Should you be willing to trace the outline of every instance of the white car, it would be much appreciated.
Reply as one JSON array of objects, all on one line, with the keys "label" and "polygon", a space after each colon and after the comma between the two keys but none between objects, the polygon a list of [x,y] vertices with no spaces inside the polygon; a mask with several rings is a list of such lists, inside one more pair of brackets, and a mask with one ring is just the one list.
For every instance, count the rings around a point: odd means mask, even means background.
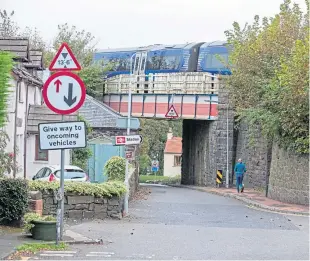
[{"label": "white car", "polygon": [[[53,181],[60,181],[60,175],[61,169],[60,165],[50,165],[39,170],[35,176],[31,179],[33,180],[48,181],[52,182]],[[89,182],[89,178],[85,171],[80,168],[76,166],[70,165],[65,165],[64,168],[64,179],[65,181],[84,182]]]}]

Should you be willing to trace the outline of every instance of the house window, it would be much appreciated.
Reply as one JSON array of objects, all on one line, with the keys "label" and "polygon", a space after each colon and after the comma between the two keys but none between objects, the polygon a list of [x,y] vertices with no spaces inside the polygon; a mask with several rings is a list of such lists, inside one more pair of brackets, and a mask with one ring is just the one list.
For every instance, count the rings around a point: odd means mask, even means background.
[{"label": "house window", "polygon": [[174,166],[180,166],[181,164],[181,156],[174,156]]},{"label": "house window", "polygon": [[35,138],[35,160],[38,161],[48,161],[48,151],[46,150],[42,151],[41,149],[40,151],[39,144],[39,135],[36,135]]}]

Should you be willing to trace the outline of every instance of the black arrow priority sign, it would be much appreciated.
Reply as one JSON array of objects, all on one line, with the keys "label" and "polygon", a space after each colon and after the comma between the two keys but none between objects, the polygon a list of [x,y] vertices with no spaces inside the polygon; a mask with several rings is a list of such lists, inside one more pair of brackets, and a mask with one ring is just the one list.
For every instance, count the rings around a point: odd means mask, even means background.
[{"label": "black arrow priority sign", "polygon": [[69,83],[68,92],[68,97],[64,96],[64,102],[70,107],[75,103],[77,98],[76,95],[73,99],[73,84],[71,83]]}]

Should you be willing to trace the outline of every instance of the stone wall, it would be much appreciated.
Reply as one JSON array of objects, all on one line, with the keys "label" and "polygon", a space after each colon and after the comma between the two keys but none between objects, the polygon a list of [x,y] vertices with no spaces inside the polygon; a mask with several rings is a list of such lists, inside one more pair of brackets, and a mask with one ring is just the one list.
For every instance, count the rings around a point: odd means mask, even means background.
[{"label": "stone wall", "polygon": [[[268,178],[270,169],[271,155],[271,146],[262,135],[260,129],[257,127],[254,131],[251,143],[247,124],[243,121],[238,125],[237,138],[236,155],[236,159],[235,164],[240,157],[246,165],[247,171],[244,177],[244,183],[246,187],[257,188],[266,188],[266,183],[268,183]],[[235,178],[234,181],[235,184]]]},{"label": "stone wall", "polygon": [[137,190],[139,186],[139,164],[137,162],[133,162],[134,167],[135,167],[134,171],[130,174],[129,181],[129,199],[133,199],[132,198]]},{"label": "stone wall", "polygon": [[[99,198],[92,196],[83,196],[72,194],[65,194],[65,198],[64,215],[66,218],[81,219],[89,219],[94,218],[98,219],[111,218],[122,218],[123,202],[123,198],[114,197],[112,198]],[[56,215],[57,207],[57,202],[55,198],[54,199],[54,194],[49,194],[45,193],[42,195],[43,203],[43,215]]]},{"label": "stone wall", "polygon": [[[227,105],[229,100],[229,94],[224,88],[220,88],[218,97],[219,101],[218,108],[218,120],[214,121],[192,120],[183,120],[183,135],[182,148],[183,152],[182,159],[182,174],[181,183],[188,185],[207,185],[216,186],[216,174],[217,170],[223,170],[223,184],[225,184],[227,167],[227,130],[228,132],[228,166],[230,183],[232,179],[233,164],[231,163],[235,161],[235,151],[236,145],[235,141],[234,118],[234,113],[231,107]],[[228,131],[227,128],[227,119],[228,121]]]},{"label": "stone wall", "polygon": [[[208,152],[213,156],[211,163],[213,166],[211,170],[212,172],[214,182],[213,183],[215,186],[216,170],[223,170],[223,181],[222,185],[226,184],[226,177],[227,167],[228,165],[229,179],[229,183],[232,184],[233,170],[233,166],[232,162],[236,161],[235,160],[236,142],[236,135],[234,127],[235,122],[234,115],[234,111],[232,106],[230,103],[230,97],[228,91],[223,84],[219,86],[218,101],[218,120],[214,122],[215,126],[212,135],[215,137],[214,142],[214,146],[213,151]],[[228,155],[228,163],[227,160],[227,153]],[[227,131],[228,133],[228,139],[227,136]],[[227,144],[227,139],[228,141],[228,147]]]},{"label": "stone wall", "polygon": [[210,174],[209,168],[209,164],[205,164],[209,161],[209,128],[210,126],[208,121],[192,120],[183,120],[183,129],[182,150],[183,150],[181,171],[182,171],[181,183],[188,185],[207,185],[210,180],[206,175]]},{"label": "stone wall", "polygon": [[277,200],[284,202],[296,204],[309,205],[309,154],[305,155],[299,155],[285,150],[280,148],[274,143],[272,150],[272,158],[270,172],[268,191],[268,197]]}]

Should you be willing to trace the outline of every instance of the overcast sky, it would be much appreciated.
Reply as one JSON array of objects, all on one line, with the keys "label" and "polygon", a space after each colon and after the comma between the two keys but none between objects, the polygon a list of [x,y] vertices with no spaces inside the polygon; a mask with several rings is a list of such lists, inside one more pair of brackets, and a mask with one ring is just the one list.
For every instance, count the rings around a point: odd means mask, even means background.
[{"label": "overcast sky", "polygon": [[[50,41],[56,33],[58,24],[66,23],[91,32],[98,40],[97,49],[139,46],[162,43],[166,44],[225,40],[224,31],[231,28],[232,23],[236,21],[242,24],[253,21],[254,15],[267,16],[272,16],[279,11],[279,6],[283,0],[151,0],[52,0],[0,0],[1,4],[0,8],[8,11],[15,10],[15,19],[21,28],[28,26],[35,27],[39,30],[46,41]],[[298,3],[306,10],[304,0],[294,0]]]}]

